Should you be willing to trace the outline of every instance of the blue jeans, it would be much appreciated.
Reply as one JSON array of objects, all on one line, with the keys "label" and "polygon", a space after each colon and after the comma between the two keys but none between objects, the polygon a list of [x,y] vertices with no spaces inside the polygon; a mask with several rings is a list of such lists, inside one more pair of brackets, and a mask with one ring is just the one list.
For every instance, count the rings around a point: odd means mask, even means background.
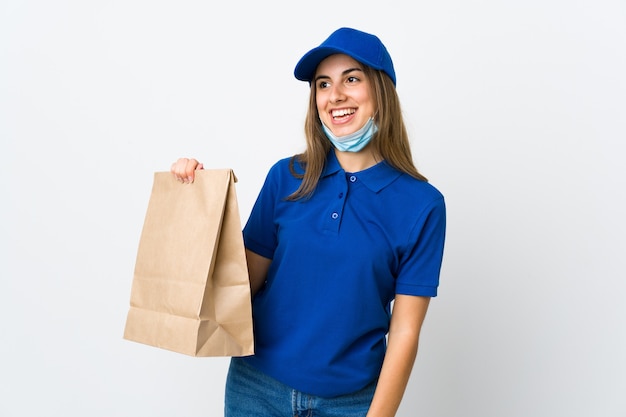
[{"label": "blue jeans", "polygon": [[307,394],[293,389],[261,372],[248,364],[240,358],[232,358],[226,382],[225,403],[225,417],[365,417],[369,408],[376,386],[376,381],[357,392],[332,398],[323,398]]}]

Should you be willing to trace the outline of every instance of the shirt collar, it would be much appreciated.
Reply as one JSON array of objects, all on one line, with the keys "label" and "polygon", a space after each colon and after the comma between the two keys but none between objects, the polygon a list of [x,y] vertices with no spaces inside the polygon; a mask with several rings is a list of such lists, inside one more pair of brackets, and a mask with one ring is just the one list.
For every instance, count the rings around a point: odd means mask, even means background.
[{"label": "shirt collar", "polygon": [[[374,192],[378,192],[390,184],[403,173],[390,166],[387,162],[383,160],[375,165],[362,171],[355,173],[359,181]],[[339,163],[334,152],[331,148],[327,156],[325,165],[321,176],[322,178],[330,176],[337,173],[343,173],[345,176],[345,172]]]}]

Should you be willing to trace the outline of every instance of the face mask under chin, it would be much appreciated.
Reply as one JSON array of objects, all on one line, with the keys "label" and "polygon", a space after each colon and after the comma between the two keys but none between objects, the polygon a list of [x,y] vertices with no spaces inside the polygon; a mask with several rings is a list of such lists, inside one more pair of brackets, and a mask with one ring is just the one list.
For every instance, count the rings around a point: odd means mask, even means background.
[{"label": "face mask under chin", "polygon": [[374,121],[373,117],[370,117],[363,127],[353,133],[339,137],[335,136],[327,126],[322,122],[322,127],[327,137],[333,145],[336,148],[340,151],[349,152],[357,152],[364,148],[370,141],[373,136],[378,130],[378,128]]}]

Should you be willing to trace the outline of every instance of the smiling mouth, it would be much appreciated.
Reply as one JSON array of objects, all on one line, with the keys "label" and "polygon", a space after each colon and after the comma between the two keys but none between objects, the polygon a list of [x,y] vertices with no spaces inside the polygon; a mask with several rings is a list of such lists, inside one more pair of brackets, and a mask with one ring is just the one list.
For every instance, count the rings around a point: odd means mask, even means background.
[{"label": "smiling mouth", "polygon": [[338,119],[354,114],[357,110],[352,108],[350,109],[340,109],[331,111],[331,115],[334,119]]}]

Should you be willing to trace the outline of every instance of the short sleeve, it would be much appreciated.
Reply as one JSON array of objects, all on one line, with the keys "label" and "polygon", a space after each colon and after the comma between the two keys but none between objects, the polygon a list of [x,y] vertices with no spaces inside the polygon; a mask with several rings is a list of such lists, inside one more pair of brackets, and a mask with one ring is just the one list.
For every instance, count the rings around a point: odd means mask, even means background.
[{"label": "short sleeve", "polygon": [[446,210],[444,200],[441,196],[425,207],[411,231],[401,260],[396,278],[396,294],[435,297],[437,293],[442,262],[446,228]]}]

